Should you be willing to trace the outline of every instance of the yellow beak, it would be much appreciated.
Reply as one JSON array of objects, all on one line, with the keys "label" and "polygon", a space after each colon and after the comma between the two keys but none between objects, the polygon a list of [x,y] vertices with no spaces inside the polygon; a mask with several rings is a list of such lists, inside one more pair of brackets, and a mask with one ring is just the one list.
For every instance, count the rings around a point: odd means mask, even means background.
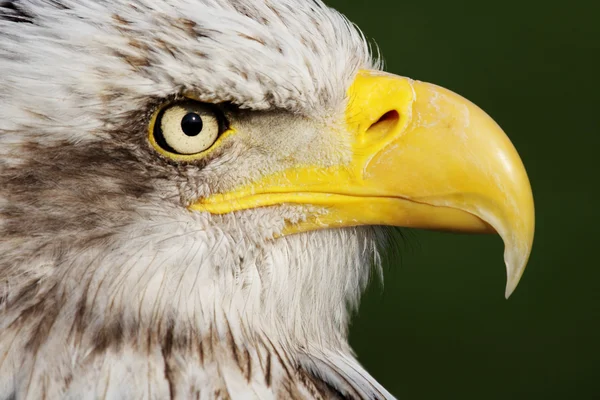
[{"label": "yellow beak", "polygon": [[534,206],[530,184],[524,167],[513,145],[498,125],[482,110],[457,94],[437,86],[375,71],[362,71],[349,90],[349,102],[346,113],[345,127],[352,143],[352,157],[349,163],[325,168],[306,165],[298,165],[280,173],[266,177],[251,185],[232,192],[203,199],[190,208],[218,214],[239,210],[285,203],[305,204],[324,207],[325,212],[317,212],[305,221],[291,224],[284,234],[317,229],[364,225],[385,225],[478,233],[497,232],[505,242],[505,259],[508,275],[506,297],[510,296],[518,284],[530,255],[534,233]]}]

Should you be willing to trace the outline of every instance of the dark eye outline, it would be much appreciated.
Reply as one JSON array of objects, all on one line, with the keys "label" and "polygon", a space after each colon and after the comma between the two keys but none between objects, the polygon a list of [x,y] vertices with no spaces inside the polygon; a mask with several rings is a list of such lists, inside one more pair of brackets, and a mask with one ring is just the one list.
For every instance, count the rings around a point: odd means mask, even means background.
[{"label": "dark eye outline", "polygon": [[[199,159],[203,157],[221,141],[226,133],[233,133],[225,114],[221,108],[215,105],[201,102],[192,99],[187,98],[180,100],[166,103],[155,112],[151,120],[149,127],[149,141],[158,152],[163,155],[177,161],[191,161]],[[168,144],[163,134],[161,125],[163,115],[171,108],[178,105],[189,104],[194,103],[211,111],[217,121],[219,130],[216,141],[207,149],[199,153],[191,155],[186,155],[179,153],[170,146]]]}]

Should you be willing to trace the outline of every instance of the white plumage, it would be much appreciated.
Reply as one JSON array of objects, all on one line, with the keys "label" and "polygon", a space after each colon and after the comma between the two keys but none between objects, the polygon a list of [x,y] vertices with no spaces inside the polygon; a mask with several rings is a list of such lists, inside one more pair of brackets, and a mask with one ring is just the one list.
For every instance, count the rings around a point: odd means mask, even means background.
[{"label": "white plumage", "polygon": [[[349,158],[349,146],[343,136],[323,135],[325,128],[334,130],[347,105],[347,90],[358,70],[377,67],[361,34],[342,16],[315,0],[113,0],[19,0],[0,2],[0,283],[0,399],[103,398],[392,398],[358,365],[346,340],[349,317],[367,283],[371,267],[378,264],[377,247],[386,238],[381,228],[353,228],[306,233],[275,239],[287,222],[304,219],[306,206],[280,206],[215,216],[185,210],[193,200],[234,187],[299,162],[326,166]],[[222,152],[201,163],[175,164],[156,155],[146,141],[148,118],[159,104],[185,93],[204,103],[231,103],[240,135]]]}]

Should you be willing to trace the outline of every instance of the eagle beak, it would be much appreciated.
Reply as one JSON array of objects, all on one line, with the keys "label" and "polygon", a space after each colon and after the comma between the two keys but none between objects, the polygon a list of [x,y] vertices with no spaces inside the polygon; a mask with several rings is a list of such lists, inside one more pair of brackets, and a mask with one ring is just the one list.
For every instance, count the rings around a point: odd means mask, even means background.
[{"label": "eagle beak", "polygon": [[375,71],[361,71],[349,91],[344,134],[351,134],[352,157],[342,165],[323,167],[299,165],[235,191],[206,198],[190,208],[222,215],[237,210],[288,203],[322,206],[322,212],[314,212],[307,220],[290,224],[284,234],[318,229],[364,225],[385,225],[476,233],[497,232],[505,242],[505,260],[508,275],[506,297],[510,296],[519,282],[530,255],[534,234],[534,207],[531,187],[521,159],[510,141],[498,125],[482,110],[457,94],[437,86]]}]

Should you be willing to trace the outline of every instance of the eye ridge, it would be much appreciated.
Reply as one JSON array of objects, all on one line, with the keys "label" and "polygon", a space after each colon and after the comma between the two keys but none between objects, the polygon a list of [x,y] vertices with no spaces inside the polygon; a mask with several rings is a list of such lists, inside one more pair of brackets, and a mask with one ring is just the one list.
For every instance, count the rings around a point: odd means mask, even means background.
[{"label": "eye ridge", "polygon": [[193,137],[197,136],[201,133],[204,126],[201,116],[196,113],[190,112],[183,117],[181,121],[181,127],[183,132],[186,136]]}]

